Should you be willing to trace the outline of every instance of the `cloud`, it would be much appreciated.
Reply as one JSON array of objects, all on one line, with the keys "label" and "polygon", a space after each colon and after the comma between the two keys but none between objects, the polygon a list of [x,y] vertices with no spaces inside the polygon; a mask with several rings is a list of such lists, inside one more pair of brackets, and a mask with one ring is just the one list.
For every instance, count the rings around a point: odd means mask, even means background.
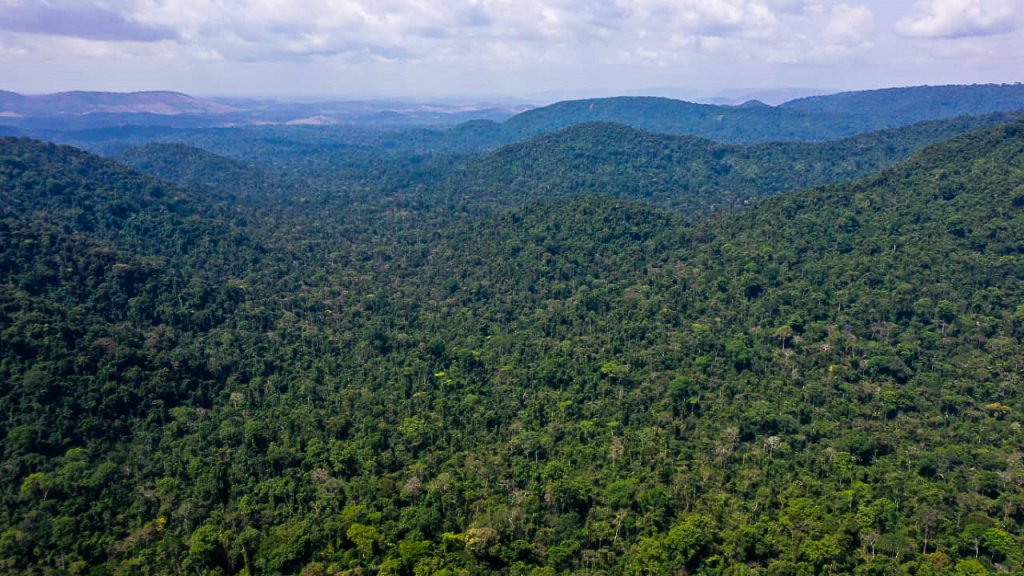
[{"label": "cloud", "polygon": [[63,0],[0,0],[0,29],[18,33],[63,36],[95,40],[138,41],[157,41],[175,38],[174,31],[165,27],[144,25],[127,18],[119,12],[94,3],[86,3]]},{"label": "cloud", "polygon": [[844,4],[838,4],[832,9],[822,36],[825,43],[829,45],[837,45],[852,46],[866,42],[873,31],[873,16],[870,10],[863,6],[851,6]]},{"label": "cloud", "polygon": [[212,93],[395,95],[422,94],[519,94],[570,87],[617,92],[675,85],[683,93],[733,86],[808,86],[853,88],[859,85],[1014,81],[1024,67],[1024,32],[1024,0],[676,0],[0,0],[0,55],[11,88],[25,90],[171,88]]},{"label": "cloud", "polygon": [[174,2],[137,2],[134,15],[139,21],[175,28],[183,44],[202,45],[217,51],[226,59],[252,61],[340,55],[373,56],[388,59],[407,59],[429,51],[431,47],[450,44],[456,39],[484,37],[489,31],[500,30],[509,37],[525,40],[532,34],[541,39],[540,31],[509,28],[497,20],[484,2],[440,3],[418,0],[263,0],[178,0]]},{"label": "cloud", "polygon": [[632,2],[621,2],[624,15],[622,31],[637,31],[642,39],[654,35],[658,38],[684,36],[690,38],[725,37],[762,37],[774,31],[777,21],[774,12],[761,0],[636,0]]},{"label": "cloud", "polygon": [[775,10],[779,23],[775,34],[756,47],[760,52],[758,58],[765,62],[792,66],[806,64],[826,64],[855,58],[868,52],[874,45],[875,30],[873,13],[868,7],[860,4],[828,3],[816,0],[774,0],[770,3]]},{"label": "cloud", "polygon": [[[612,61],[650,65],[685,62],[711,55],[798,62],[809,59],[842,58],[869,45],[873,18],[867,7],[814,0],[461,0],[446,2],[429,0],[145,0],[0,0],[0,28],[20,33],[74,37],[100,42],[140,41],[169,43],[181,58],[245,62],[341,59],[352,61],[398,61],[443,64],[477,63],[527,66],[533,63],[560,63],[566,65]],[[99,45],[83,53],[109,52],[113,48]]]},{"label": "cloud", "polygon": [[1024,4],[1019,0],[922,0],[917,3],[915,16],[898,21],[896,28],[899,33],[909,37],[932,38],[956,38],[997,35],[1018,29],[1021,25],[1024,14]]}]

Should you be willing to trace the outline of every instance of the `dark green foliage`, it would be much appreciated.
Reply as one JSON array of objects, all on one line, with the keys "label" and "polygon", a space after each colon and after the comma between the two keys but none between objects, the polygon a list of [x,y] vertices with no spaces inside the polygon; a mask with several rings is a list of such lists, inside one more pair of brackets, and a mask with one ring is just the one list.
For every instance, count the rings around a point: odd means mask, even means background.
[{"label": "dark green foliage", "polygon": [[1021,112],[929,122],[823,143],[774,143],[746,147],[725,145],[694,137],[657,135],[614,124],[584,124],[509,146],[447,171],[452,175],[444,187],[463,201],[510,203],[520,203],[530,199],[595,194],[644,200],[697,217],[745,205],[761,197],[798,189],[853,180],[891,166],[925,145],[979,128],[1009,123],[1021,119]]},{"label": "dark green foliage", "polygon": [[824,143],[775,143],[744,147],[719,144],[694,137],[657,135],[612,124],[585,124],[509,146],[481,156],[453,156],[444,146],[425,156],[418,153],[416,139],[371,145],[331,145],[332,139],[359,137],[311,130],[275,129],[271,140],[257,136],[268,129],[210,133],[199,142],[237,157],[237,161],[179,144],[150,144],[122,152],[117,157],[135,168],[182,185],[273,204],[327,201],[347,205],[377,204],[383,199],[408,207],[438,206],[479,207],[521,204],[532,200],[592,194],[637,199],[665,206],[695,218],[744,206],[764,196],[806,187],[848,181],[871,174],[906,158],[922,146],[974,129],[1008,123],[1020,118],[1020,112],[928,122]]},{"label": "dark green foliage", "polygon": [[152,143],[124,151],[115,157],[118,161],[139,171],[185,187],[199,187],[209,190],[232,193],[236,197],[254,196],[259,197],[266,197],[266,177],[254,168],[247,167],[239,162],[193,147],[181,144],[170,144]]},{"label": "dark green foliage", "polygon": [[[217,184],[199,163],[195,182],[220,194],[183,191],[78,151],[21,140],[0,140],[0,442],[0,570],[14,574],[965,574],[1020,571],[1024,518],[1021,373],[1024,284],[1024,123],[967,134],[928,148],[900,165],[854,183],[776,196],[750,208],[693,224],[675,212],[633,200],[591,196],[545,199],[501,210],[351,188],[299,202],[265,203]],[[668,139],[671,150],[717,149],[701,141]],[[170,149],[175,156],[220,162],[188,149]],[[651,135],[622,132],[639,147],[651,145]]]},{"label": "dark green foliage", "polygon": [[847,92],[831,95],[802,98],[787,102],[781,106],[790,110],[820,114],[843,114],[874,118],[879,127],[900,125],[942,118],[950,118],[963,115],[975,115],[1014,110],[1019,110],[1024,99],[1024,84],[1019,83],[1013,84],[923,86]]}]

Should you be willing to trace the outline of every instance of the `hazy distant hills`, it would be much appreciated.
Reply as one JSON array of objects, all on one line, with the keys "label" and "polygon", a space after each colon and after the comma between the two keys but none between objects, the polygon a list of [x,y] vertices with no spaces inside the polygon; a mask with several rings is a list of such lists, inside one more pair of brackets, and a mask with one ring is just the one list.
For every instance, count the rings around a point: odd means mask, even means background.
[{"label": "hazy distant hills", "polygon": [[[95,130],[128,129],[135,145],[155,139],[138,135],[137,126],[190,130],[219,127],[259,127],[269,125],[295,128],[300,138],[309,131],[334,126],[344,129],[334,136],[345,143],[424,152],[472,152],[486,150],[583,123],[608,122],[656,133],[693,135],[725,143],[750,144],[774,141],[825,141],[923,121],[1024,109],[1024,85],[929,86],[853,92],[796,99],[775,107],[753,100],[737,105],[700,104],[662,97],[619,97],[565,101],[533,109],[520,103],[440,103],[405,101],[330,101],[300,102],[242,99],[202,99],[174,92],[139,92],[123,94],[100,92],[70,92],[41,96],[29,96],[0,91],[0,133],[17,133],[69,143],[97,142]],[[370,129],[389,134],[351,134],[350,128]],[[95,131],[83,139],[79,133],[86,130]],[[124,135],[110,133],[111,138],[122,139]],[[400,133],[413,128],[418,132]]]},{"label": "hazy distant hills", "polygon": [[[791,88],[757,89],[730,89],[718,92],[695,101],[708,104],[735,105],[752,100],[760,101],[770,105],[778,105],[792,100],[814,96],[820,96],[835,93],[835,90],[828,90],[792,87]],[[649,94],[653,95],[665,95],[663,94]]]},{"label": "hazy distant hills", "polygon": [[176,92],[158,91],[124,93],[74,91],[51,94],[27,96],[11,92],[0,92],[0,117],[43,117],[97,114],[150,114],[168,116],[184,115],[218,115],[237,112],[241,109]]},{"label": "hazy distant hills", "polygon": [[348,124],[391,126],[396,125],[452,125],[472,119],[504,120],[525,108],[519,104],[476,104],[387,101],[331,101],[297,102],[260,99],[206,99],[169,91],[157,91],[122,93],[77,91],[43,95],[25,95],[0,90],[0,125],[14,126],[30,130],[80,130],[129,125],[186,128],[264,124],[283,124],[301,126]]},{"label": "hazy distant hills", "polygon": [[219,124],[237,122],[243,119],[242,109],[175,92],[161,91],[122,93],[77,91],[44,95],[23,95],[11,92],[0,92],[0,124],[15,128],[32,135],[41,130],[62,131],[76,131],[119,126],[156,126],[180,128],[194,128]]}]

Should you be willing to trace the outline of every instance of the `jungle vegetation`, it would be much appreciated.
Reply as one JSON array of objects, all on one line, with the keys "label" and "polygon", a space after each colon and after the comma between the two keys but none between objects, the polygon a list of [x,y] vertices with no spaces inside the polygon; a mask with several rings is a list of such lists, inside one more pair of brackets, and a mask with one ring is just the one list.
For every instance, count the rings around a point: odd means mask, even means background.
[{"label": "jungle vegetation", "polygon": [[[0,571],[12,574],[330,574],[431,575],[494,574],[949,575],[1024,571],[1024,398],[1021,394],[1024,349],[1024,123],[1010,118],[918,148],[910,138],[873,150],[885,132],[833,143],[736,147],[601,124],[578,126],[484,156],[402,160],[407,171],[349,170],[302,153],[269,162],[169,143],[128,152],[121,158],[177,184],[75,148],[21,138],[0,138]],[[625,183],[649,173],[668,180],[650,198]],[[490,170],[498,184],[469,186]],[[727,194],[742,185],[745,208]]]}]

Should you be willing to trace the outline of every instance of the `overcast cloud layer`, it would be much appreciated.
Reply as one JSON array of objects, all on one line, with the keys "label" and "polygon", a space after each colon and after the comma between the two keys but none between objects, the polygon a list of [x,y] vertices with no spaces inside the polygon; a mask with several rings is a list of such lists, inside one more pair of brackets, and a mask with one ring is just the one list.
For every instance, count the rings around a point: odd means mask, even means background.
[{"label": "overcast cloud layer", "polygon": [[1024,68],[1024,0],[852,0],[844,3],[819,0],[471,0],[448,2],[421,0],[0,0],[0,70],[12,90],[43,92],[74,88],[116,90],[168,88],[207,94],[259,94],[355,96],[530,95],[552,90],[623,94],[660,86],[694,94],[732,87],[781,87],[857,88],[892,85],[1018,81]]}]

